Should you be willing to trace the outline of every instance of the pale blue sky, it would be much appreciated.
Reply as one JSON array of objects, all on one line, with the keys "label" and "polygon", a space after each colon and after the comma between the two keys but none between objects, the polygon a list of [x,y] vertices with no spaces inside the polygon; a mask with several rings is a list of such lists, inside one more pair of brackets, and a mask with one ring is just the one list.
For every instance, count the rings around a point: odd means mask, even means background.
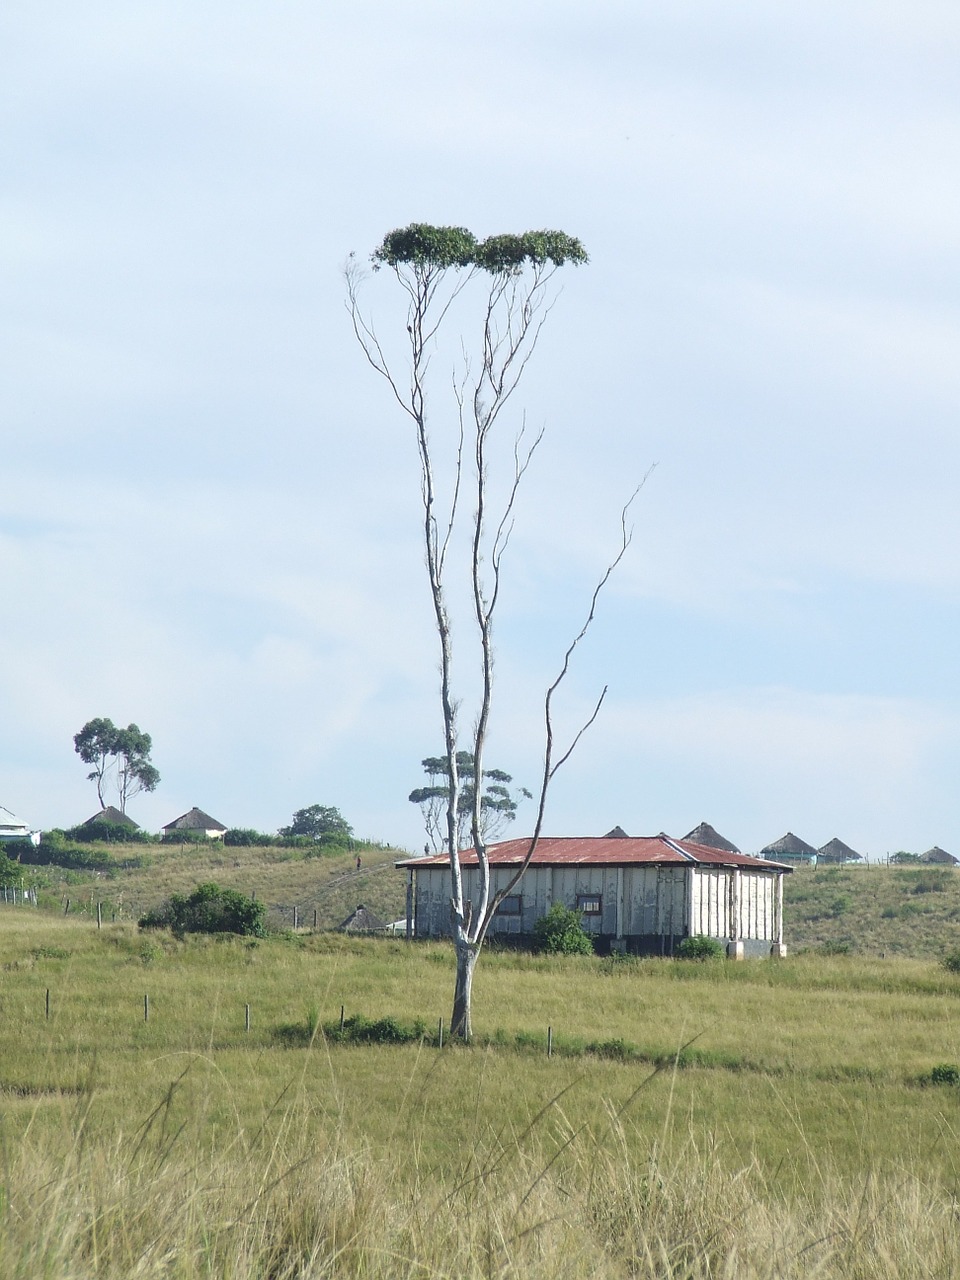
[{"label": "pale blue sky", "polygon": [[[161,787],[130,810],[151,830],[197,804],[227,824],[273,830],[310,802],[338,805],[360,834],[420,847],[419,815],[405,798],[440,739],[434,655],[420,556],[414,442],[352,342],[339,272],[348,252],[369,253],[387,230],[414,220],[468,225],[479,235],[551,225],[582,238],[592,264],[569,273],[518,404],[548,434],[524,496],[501,619],[494,760],[531,786],[538,770],[540,692],[617,533],[617,509],[637,478],[658,463],[635,508],[636,538],[568,688],[567,723],[608,683],[605,712],[557,784],[546,825],[550,834],[686,832],[703,818],[750,851],[791,829],[815,845],[836,836],[872,855],[939,844],[959,854],[960,678],[958,255],[960,248],[960,12],[947,3],[590,3],[336,4],[13,1],[0,14],[0,599],[0,802],[36,826],[69,825],[97,808],[71,737],[93,715],[135,722],[152,734]],[[383,329],[403,322],[398,300],[381,274],[366,293]]]}]

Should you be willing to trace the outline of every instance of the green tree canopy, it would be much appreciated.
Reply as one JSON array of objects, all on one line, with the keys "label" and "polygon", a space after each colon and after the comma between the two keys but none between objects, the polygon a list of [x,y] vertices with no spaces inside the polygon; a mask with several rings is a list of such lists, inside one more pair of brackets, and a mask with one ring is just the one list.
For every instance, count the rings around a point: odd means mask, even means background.
[{"label": "green tree canopy", "polygon": [[278,830],[281,837],[296,837],[301,836],[333,843],[339,840],[345,842],[353,838],[353,829],[337,808],[313,804],[294,813],[291,824]]},{"label": "green tree canopy", "polygon": [[[444,847],[446,811],[450,790],[450,776],[446,757],[427,757],[420,762],[429,780],[429,785],[413,790],[407,799],[420,806],[429,842],[436,852]],[[482,829],[485,839],[495,839],[515,817],[518,805],[522,800],[531,798],[531,793],[524,787],[511,788],[512,776],[502,770],[494,768],[481,771],[484,782],[480,801]],[[469,841],[470,824],[475,794],[475,764],[473,752],[461,751],[457,753],[457,771],[460,781],[457,802],[458,826],[458,843],[462,849]]]},{"label": "green tree canopy", "polygon": [[499,234],[480,241],[466,228],[414,223],[406,227],[390,231],[372,255],[374,270],[385,264],[393,269],[408,265],[422,272],[444,271],[450,268],[476,268],[494,275],[514,275],[527,266],[543,266],[549,263],[554,267],[585,264],[589,258],[580,240],[559,231],[547,230],[531,231],[519,234]]},{"label": "green tree canopy", "polygon": [[84,763],[94,765],[87,778],[96,783],[98,798],[102,809],[107,807],[106,794],[109,789],[115,790],[119,812],[125,813],[128,800],[141,792],[153,792],[161,779],[159,773],[150,760],[153,740],[133,722],[124,729],[116,726],[108,718],[96,718],[86,723],[74,738],[75,750]]}]

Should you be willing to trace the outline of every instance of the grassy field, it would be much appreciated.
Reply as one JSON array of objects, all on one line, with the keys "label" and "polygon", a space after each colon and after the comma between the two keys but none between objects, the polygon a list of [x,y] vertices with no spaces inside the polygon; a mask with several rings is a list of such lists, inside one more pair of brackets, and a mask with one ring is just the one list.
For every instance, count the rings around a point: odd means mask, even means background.
[{"label": "grassy field", "polygon": [[[490,951],[479,963],[475,995],[476,1046],[339,1046],[306,1031],[345,1012],[435,1023],[449,1012],[453,962],[446,947],[320,934],[245,941],[142,934],[129,922],[96,927],[91,918],[0,906],[0,1112],[4,1168],[0,1212],[0,1275],[16,1277],[221,1277],[239,1280],[342,1276],[801,1277],[953,1276],[960,1274],[957,1216],[960,1088],[930,1083],[934,1066],[960,1063],[960,980],[930,958],[823,954],[815,948],[782,962],[694,965],[668,961],[561,960]],[[907,901],[913,883],[861,868],[849,875],[881,878]],[[283,1032],[299,1025],[307,1042],[295,1048]],[[546,1027],[553,1027],[555,1053],[546,1057]],[[836,886],[809,874],[812,891]],[[951,888],[912,895],[949,899]]]}]

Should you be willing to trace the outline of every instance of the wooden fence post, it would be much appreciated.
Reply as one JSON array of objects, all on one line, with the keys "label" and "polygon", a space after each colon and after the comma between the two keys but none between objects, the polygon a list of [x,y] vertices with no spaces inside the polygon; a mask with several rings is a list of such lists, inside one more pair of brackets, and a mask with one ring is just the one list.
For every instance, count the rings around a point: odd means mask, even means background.
[{"label": "wooden fence post", "polygon": [[443,1020],[441,1016],[438,1023],[438,1045],[441,1050],[443,1047]]},{"label": "wooden fence post", "polygon": [[552,1026],[548,1027],[547,1040],[547,1056],[552,1058],[553,1044],[553,1037]]},{"label": "wooden fence post", "polygon": [[144,1015],[144,1021],[149,1022],[149,995],[145,993],[143,1001]]},{"label": "wooden fence post", "polygon": [[48,1021],[50,1017],[50,990],[48,987],[46,990],[45,1003],[45,1016]]},{"label": "wooden fence post", "polygon": [[97,906],[97,926],[98,930],[102,928],[102,903],[98,901]]},{"label": "wooden fence post", "polygon": [[251,1024],[250,1011],[250,1005],[248,1002],[245,1006],[245,1031],[249,1033]]}]

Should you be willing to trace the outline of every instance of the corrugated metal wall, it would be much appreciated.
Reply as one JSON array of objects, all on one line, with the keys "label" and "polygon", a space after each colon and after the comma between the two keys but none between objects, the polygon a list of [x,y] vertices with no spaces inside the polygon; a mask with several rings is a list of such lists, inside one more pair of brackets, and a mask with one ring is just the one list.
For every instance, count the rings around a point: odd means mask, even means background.
[{"label": "corrugated metal wall", "polygon": [[[521,898],[520,911],[502,912],[493,920],[493,934],[531,935],[535,921],[547,913],[555,899],[574,909],[587,898],[599,900],[600,911],[583,914],[585,931],[610,938],[673,938],[698,934],[723,939],[730,938],[736,899],[739,939],[775,940],[775,874],[743,867],[737,875],[732,868],[671,865],[607,867],[583,866],[529,867],[515,893]],[[424,868],[416,871],[415,930],[417,937],[447,936],[450,930],[450,875],[446,868]],[[463,869],[464,898],[477,900],[478,871],[474,868]],[[509,869],[492,869],[493,891],[506,886],[512,873]]]}]

